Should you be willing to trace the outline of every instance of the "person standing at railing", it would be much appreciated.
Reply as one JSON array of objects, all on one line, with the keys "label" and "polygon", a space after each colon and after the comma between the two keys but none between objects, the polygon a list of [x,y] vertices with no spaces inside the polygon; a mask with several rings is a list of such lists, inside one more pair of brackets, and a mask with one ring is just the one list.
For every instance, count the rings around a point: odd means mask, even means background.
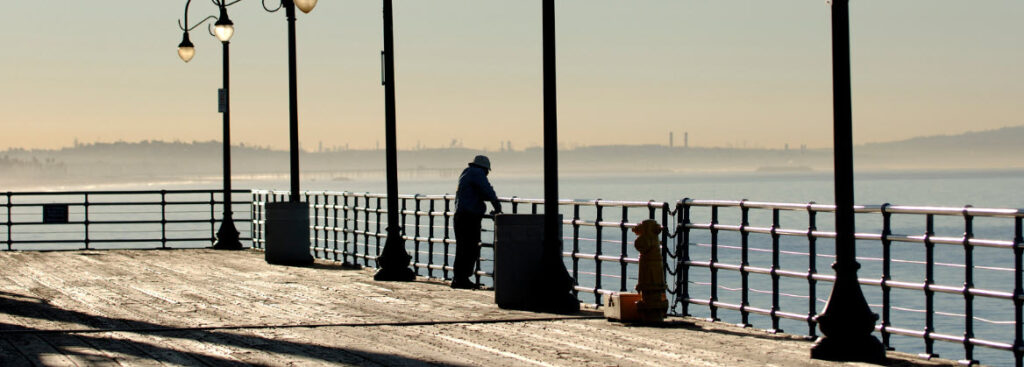
[{"label": "person standing at railing", "polygon": [[476,263],[480,256],[481,222],[486,211],[485,201],[491,202],[495,213],[501,213],[501,205],[493,188],[487,178],[491,168],[489,158],[483,155],[477,155],[474,159],[462,172],[459,178],[455,202],[454,228],[456,240],[456,255],[454,263],[454,277],[450,287],[460,289],[475,289],[478,285],[469,279],[473,274]]}]

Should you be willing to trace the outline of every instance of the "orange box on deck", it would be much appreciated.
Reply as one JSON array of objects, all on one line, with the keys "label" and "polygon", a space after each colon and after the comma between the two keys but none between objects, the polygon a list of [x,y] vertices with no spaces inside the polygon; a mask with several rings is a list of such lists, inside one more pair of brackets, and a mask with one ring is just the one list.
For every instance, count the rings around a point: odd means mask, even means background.
[{"label": "orange box on deck", "polygon": [[610,320],[615,320],[625,322],[640,321],[640,316],[637,310],[637,303],[640,299],[640,295],[636,293],[615,293],[605,296],[605,301],[603,307],[605,317]]}]

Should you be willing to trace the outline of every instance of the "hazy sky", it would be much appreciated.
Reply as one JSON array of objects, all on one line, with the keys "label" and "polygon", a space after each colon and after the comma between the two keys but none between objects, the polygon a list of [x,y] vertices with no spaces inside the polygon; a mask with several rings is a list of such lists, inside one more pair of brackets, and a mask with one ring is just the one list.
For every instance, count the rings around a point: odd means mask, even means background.
[{"label": "hazy sky", "polygon": [[[679,146],[686,131],[693,146],[831,147],[831,99],[829,7],[825,0],[558,0],[559,139],[566,145],[667,143],[670,130]],[[216,91],[221,85],[221,46],[202,26],[191,33],[197,56],[186,65],[175,54],[182,35],[175,22],[182,17],[185,1],[8,1],[0,27],[6,43],[0,61],[0,147],[53,148],[79,141],[220,140],[221,117],[216,111]],[[919,135],[947,134],[1024,124],[1024,0],[853,0],[851,5],[855,142],[892,141]],[[458,138],[468,147],[497,149],[502,140],[511,140],[516,149],[542,142],[540,0],[395,0],[399,147],[440,147]],[[383,88],[380,84],[381,2],[372,0],[323,0],[312,13],[297,17],[300,139],[304,148],[315,149],[317,145],[371,148],[383,140]],[[287,46],[284,13],[266,13],[257,0],[244,0],[228,9],[237,29],[231,44],[233,142],[287,148]],[[195,0],[190,15],[192,22],[216,12],[210,1]]]}]

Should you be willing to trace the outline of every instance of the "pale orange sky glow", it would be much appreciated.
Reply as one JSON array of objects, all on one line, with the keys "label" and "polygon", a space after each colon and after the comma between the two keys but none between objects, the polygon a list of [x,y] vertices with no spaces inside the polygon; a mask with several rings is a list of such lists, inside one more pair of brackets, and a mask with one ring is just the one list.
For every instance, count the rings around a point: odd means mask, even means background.
[{"label": "pale orange sky glow", "polygon": [[[831,97],[829,8],[825,0],[673,1],[564,0],[558,2],[558,43],[560,140],[567,145],[630,144],[666,144],[671,130],[678,146],[688,131],[691,145],[780,148],[784,146],[831,147]],[[196,48],[196,58],[186,65],[175,54],[181,33],[174,22],[182,17],[185,1],[66,1],[7,3],[7,19],[0,26],[8,44],[0,64],[0,148],[58,148],[80,141],[220,140],[220,116],[216,111],[216,91],[221,82],[221,45],[201,27],[190,33]],[[922,135],[950,134],[1024,124],[1024,71],[1019,66],[1024,57],[1024,2],[1017,0],[966,1],[962,0],[851,0],[854,136],[857,143],[897,140]],[[443,147],[458,139],[467,147],[495,150],[507,140],[517,149],[541,145],[540,1],[395,0],[396,66],[399,147]],[[383,88],[380,84],[381,10],[380,1],[321,1],[312,13],[298,15],[299,137],[304,148],[330,147],[371,148],[383,143]],[[237,30],[231,44],[232,142],[287,148],[286,24],[283,13],[266,13],[256,0],[244,0],[228,9]],[[194,21],[216,12],[211,2],[196,0],[189,16]]]}]

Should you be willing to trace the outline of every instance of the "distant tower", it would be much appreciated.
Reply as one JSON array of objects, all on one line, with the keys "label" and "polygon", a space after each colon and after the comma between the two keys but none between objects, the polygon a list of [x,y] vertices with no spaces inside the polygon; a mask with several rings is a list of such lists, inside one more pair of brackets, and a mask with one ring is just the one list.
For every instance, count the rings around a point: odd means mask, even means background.
[{"label": "distant tower", "polygon": [[689,148],[688,139],[688,132],[684,132],[684,148]]},{"label": "distant tower", "polygon": [[787,142],[784,147],[785,152],[786,151],[789,151],[789,145]]},{"label": "distant tower", "polygon": [[672,148],[674,144],[674,133],[670,131],[669,136],[669,147]]}]

